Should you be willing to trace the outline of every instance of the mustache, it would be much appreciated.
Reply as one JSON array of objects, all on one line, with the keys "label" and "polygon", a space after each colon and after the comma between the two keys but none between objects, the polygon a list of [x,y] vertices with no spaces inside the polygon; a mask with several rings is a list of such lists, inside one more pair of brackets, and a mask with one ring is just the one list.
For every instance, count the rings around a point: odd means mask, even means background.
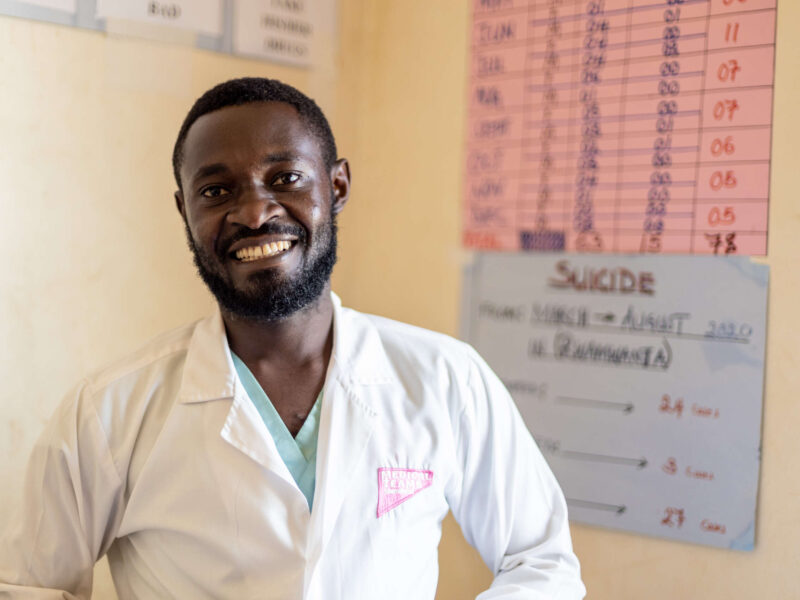
[{"label": "mustache", "polygon": [[256,229],[252,229],[243,227],[235,232],[228,238],[224,240],[220,243],[219,252],[221,256],[227,255],[230,247],[235,243],[241,240],[251,238],[255,238],[266,235],[290,235],[297,238],[298,242],[303,243],[306,241],[306,234],[305,229],[297,225],[268,222]]}]

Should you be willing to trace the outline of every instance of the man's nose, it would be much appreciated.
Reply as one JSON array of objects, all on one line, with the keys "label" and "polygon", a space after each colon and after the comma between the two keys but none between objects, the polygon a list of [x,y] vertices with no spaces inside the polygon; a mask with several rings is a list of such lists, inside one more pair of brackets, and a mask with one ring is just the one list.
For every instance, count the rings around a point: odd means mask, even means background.
[{"label": "man's nose", "polygon": [[235,206],[228,215],[228,219],[233,223],[239,225],[252,229],[257,229],[265,223],[275,217],[282,211],[282,207],[276,200],[273,195],[263,190],[255,189],[244,191],[237,200]]}]

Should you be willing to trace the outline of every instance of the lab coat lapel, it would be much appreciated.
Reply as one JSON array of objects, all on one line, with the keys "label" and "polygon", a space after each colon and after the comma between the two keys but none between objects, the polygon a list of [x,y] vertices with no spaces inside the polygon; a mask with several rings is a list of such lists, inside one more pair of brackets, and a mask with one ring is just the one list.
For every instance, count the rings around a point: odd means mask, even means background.
[{"label": "lab coat lapel", "polygon": [[231,400],[231,405],[220,435],[228,443],[264,467],[273,471],[291,484],[293,480],[261,418],[236,375],[229,349],[224,324],[218,308],[214,314],[198,323],[188,349],[178,401],[187,405],[220,400]]},{"label": "lab coat lapel", "polygon": [[228,348],[225,327],[218,308],[212,315],[198,322],[195,328],[187,351],[178,398],[182,404],[191,404],[233,397],[237,380]]},{"label": "lab coat lapel", "polygon": [[379,399],[382,387],[394,381],[386,354],[376,330],[363,315],[342,309],[338,297],[334,296],[334,348],[324,391],[317,456],[316,490],[310,525],[309,554],[310,568],[307,572],[306,589],[310,590],[316,567],[334,531],[342,507],[347,498],[354,477],[364,476],[365,451],[379,417]]},{"label": "lab coat lapel", "polygon": [[274,472],[289,483],[291,487],[296,487],[292,476],[278,451],[273,438],[241,384],[238,384],[230,410],[220,434],[223,439],[264,467]]},{"label": "lab coat lapel", "polygon": [[320,552],[329,540],[344,501],[350,487],[350,481],[361,468],[363,455],[374,428],[373,422],[377,415],[366,403],[358,387],[338,376],[335,380],[330,390],[326,389],[323,411],[317,454],[317,479],[311,527],[314,544],[319,543]]}]

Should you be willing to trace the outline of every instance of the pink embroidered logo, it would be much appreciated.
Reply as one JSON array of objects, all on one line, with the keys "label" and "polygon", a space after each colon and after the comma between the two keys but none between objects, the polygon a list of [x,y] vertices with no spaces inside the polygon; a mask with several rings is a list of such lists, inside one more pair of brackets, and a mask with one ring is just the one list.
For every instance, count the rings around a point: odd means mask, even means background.
[{"label": "pink embroidered logo", "polygon": [[405,469],[401,468],[378,468],[378,494],[377,517],[380,517],[404,502],[420,491],[432,485],[433,472],[428,470]]}]

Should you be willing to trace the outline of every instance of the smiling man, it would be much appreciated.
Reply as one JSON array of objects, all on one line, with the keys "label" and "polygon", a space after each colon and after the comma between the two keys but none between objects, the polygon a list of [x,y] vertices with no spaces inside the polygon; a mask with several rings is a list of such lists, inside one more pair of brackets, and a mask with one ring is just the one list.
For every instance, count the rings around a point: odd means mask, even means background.
[{"label": "smiling man", "polygon": [[329,286],[336,255],[336,219],[350,196],[350,169],[346,160],[338,159],[333,136],[320,108],[297,90],[273,80],[247,78],[225,82],[203,95],[187,115],[175,145],[173,164],[178,188],[175,198],[200,275],[218,301],[219,311],[205,320],[161,336],[130,357],[87,378],[64,400],[34,449],[26,482],[24,508],[0,544],[0,596],[15,598],[89,598],[94,562],[107,553],[119,598],[237,598],[331,600],[434,598],[438,575],[437,551],[443,517],[450,509],[496,578],[481,598],[581,599],[584,590],[571,546],[564,498],[501,383],[471,348],[446,336],[343,308]]}]

